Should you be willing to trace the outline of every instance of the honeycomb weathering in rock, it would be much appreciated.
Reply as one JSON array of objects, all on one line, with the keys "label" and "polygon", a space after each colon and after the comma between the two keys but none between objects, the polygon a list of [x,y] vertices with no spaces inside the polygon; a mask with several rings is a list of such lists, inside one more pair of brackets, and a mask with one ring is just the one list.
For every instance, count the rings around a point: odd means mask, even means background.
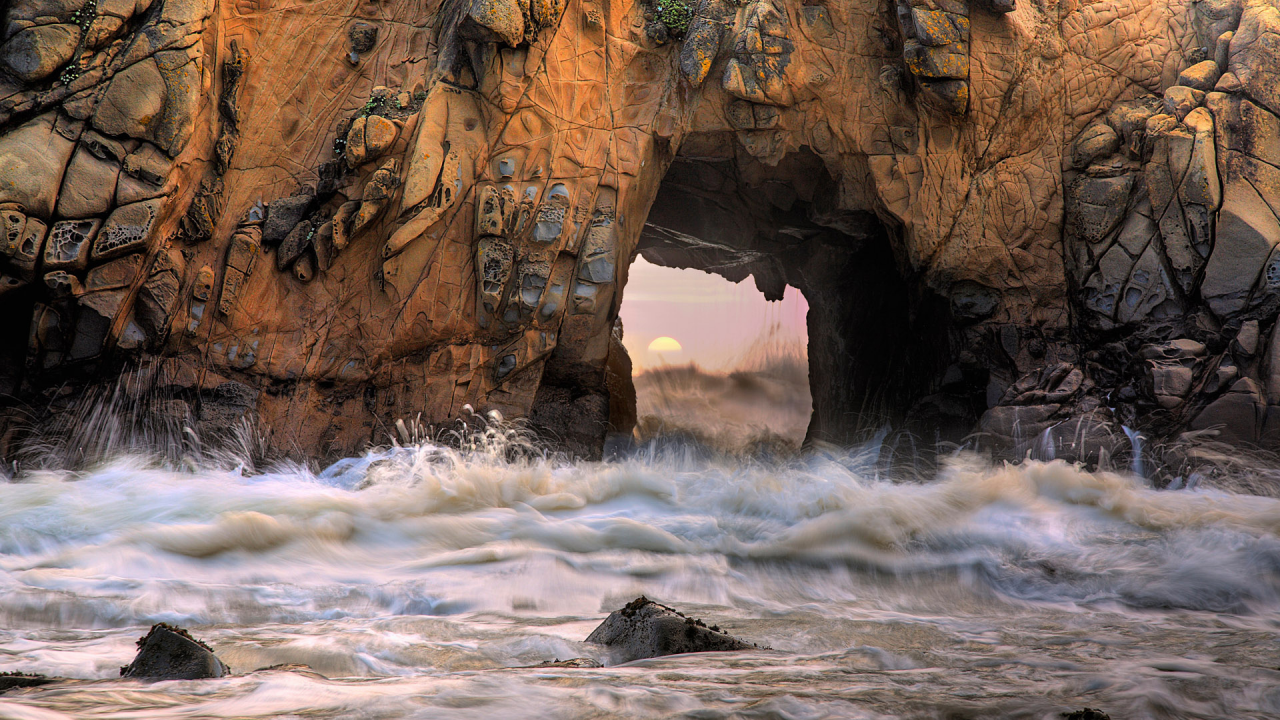
[{"label": "honeycomb weathering in rock", "polygon": [[[704,0],[664,8],[652,0],[386,0],[374,10],[353,0],[12,0],[0,31],[0,220],[4,226],[2,390],[15,397],[111,382],[123,368],[138,368],[148,392],[182,400],[200,423],[226,420],[216,388],[245,387],[237,412],[254,416],[276,446],[309,454],[348,453],[387,437],[396,418],[447,421],[468,405],[536,419],[577,451],[597,451],[609,425],[606,374],[627,267],[636,252],[741,278],[751,274],[768,295],[789,281],[809,295],[815,411],[810,438],[847,441],[884,420],[961,436],[976,425],[1005,446],[1086,419],[1149,425],[1162,432],[1217,425],[1234,441],[1270,444],[1280,429],[1280,335],[1271,328],[1280,309],[1280,92],[1280,9],[1262,0],[1045,2]],[[1162,353],[1182,341],[1200,348]]]}]

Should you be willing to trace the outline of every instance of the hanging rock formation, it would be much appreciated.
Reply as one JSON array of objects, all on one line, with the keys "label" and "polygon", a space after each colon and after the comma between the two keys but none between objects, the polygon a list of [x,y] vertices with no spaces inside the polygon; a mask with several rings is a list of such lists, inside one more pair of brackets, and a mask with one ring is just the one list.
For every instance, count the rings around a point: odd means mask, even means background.
[{"label": "hanging rock formation", "polygon": [[809,438],[846,443],[885,421],[949,439],[979,428],[1000,448],[1047,436],[1086,455],[1102,443],[1088,428],[1124,423],[1163,435],[1201,427],[1243,444],[1280,445],[1280,46],[1280,10],[1269,0],[1080,0],[1060,5],[1006,0],[805,0],[385,0],[375,11],[353,0],[11,0],[0,25],[0,334],[0,392],[13,399],[2,442],[12,454],[35,407],[67,414],[85,390],[127,376],[126,392],[181,410],[182,421],[213,427],[248,419],[273,447],[309,455],[343,455],[388,438],[396,418],[448,421],[469,406],[527,417],[580,453],[597,452],[611,421],[606,367],[622,367],[613,327],[634,255],[754,279],[773,298],[790,282],[808,294],[815,412]]}]

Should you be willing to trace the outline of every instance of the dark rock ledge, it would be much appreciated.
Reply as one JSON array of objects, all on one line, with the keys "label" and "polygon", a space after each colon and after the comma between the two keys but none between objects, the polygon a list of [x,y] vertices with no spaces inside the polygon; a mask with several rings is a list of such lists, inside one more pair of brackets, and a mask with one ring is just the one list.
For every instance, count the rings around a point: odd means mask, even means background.
[{"label": "dark rock ledge", "polygon": [[17,688],[22,688],[35,687],[55,682],[61,678],[53,678],[38,674],[31,674],[19,672],[4,672],[0,674],[0,694],[3,694],[9,690]]}]

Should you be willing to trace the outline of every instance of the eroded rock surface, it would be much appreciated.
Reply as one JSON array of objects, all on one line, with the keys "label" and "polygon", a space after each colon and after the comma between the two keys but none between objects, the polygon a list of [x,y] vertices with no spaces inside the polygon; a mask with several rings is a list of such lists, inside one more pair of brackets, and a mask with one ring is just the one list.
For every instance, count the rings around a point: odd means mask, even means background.
[{"label": "eroded rock surface", "polygon": [[[994,0],[896,0],[890,3],[777,0],[533,0],[386,0],[375,15],[354,0],[319,5],[291,0],[12,0],[0,25],[1,395],[14,398],[2,442],[10,455],[29,437],[30,406],[69,416],[88,390],[123,379],[137,406],[182,407],[181,418],[222,417],[221,387],[245,386],[254,399],[234,412],[272,447],[297,455],[346,456],[390,437],[397,418],[443,423],[471,408],[528,418],[580,454],[597,454],[608,430],[629,430],[612,333],[631,261],[636,256],[752,278],[770,298],[791,283],[809,297],[814,440],[850,443],[887,421],[920,437],[959,442],[977,428],[989,446],[1014,454],[1044,439],[1097,454],[1122,423],[1161,436],[1195,427],[1253,445],[1280,439],[1280,170],[1280,10],[1269,0],[1093,0],[1062,6]],[[1203,351],[1147,358],[1147,349],[1187,341]]]},{"label": "eroded rock surface", "polygon": [[586,638],[586,642],[600,644],[609,648],[613,662],[624,663],[639,659],[686,653],[733,651],[752,649],[758,647],[735,638],[715,626],[709,627],[702,622],[641,596],[619,610],[613,612]]}]

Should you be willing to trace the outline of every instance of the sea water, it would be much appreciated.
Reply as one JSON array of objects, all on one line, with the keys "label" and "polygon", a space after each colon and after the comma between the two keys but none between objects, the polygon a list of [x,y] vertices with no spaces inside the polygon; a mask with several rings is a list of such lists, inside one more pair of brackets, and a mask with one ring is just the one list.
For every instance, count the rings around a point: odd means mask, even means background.
[{"label": "sea water", "polygon": [[[318,472],[290,465],[259,473],[231,466],[175,470],[144,456],[124,455],[82,471],[28,471],[0,485],[0,669],[77,679],[0,695],[0,718],[40,718],[1054,718],[1085,706],[1104,710],[1114,719],[1280,717],[1280,500],[1207,488],[1157,491],[1136,475],[1087,471],[1058,461],[999,466],[957,456],[930,482],[897,482],[866,453],[821,452],[769,463],[655,449],[602,463],[422,443],[373,451]],[[748,652],[675,656],[591,669],[530,666],[579,656],[609,662],[607,651],[583,640],[609,612],[643,593],[762,647]],[[118,678],[149,625],[161,621],[183,626],[210,645],[236,674],[217,680],[148,682]]]}]

